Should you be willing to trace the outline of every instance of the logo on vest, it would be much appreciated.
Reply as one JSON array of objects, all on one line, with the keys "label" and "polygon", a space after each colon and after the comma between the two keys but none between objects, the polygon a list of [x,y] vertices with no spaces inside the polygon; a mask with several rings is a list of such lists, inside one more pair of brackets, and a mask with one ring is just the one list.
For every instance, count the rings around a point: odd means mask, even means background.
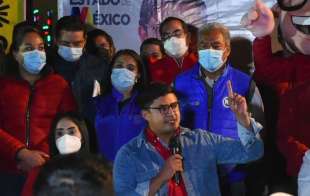
[{"label": "logo on vest", "polygon": [[228,97],[224,97],[222,101],[223,106],[226,108],[230,108],[229,101]]}]

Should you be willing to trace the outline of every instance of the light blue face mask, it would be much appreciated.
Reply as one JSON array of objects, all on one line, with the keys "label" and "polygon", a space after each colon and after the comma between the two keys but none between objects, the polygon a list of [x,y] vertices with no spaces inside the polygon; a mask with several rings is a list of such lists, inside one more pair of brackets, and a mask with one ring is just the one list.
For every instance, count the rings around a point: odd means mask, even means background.
[{"label": "light blue face mask", "polygon": [[25,52],[21,55],[23,55],[23,62],[24,60],[23,66],[26,71],[32,74],[37,74],[42,70],[46,63],[46,55],[44,51],[34,50],[33,51]]},{"label": "light blue face mask", "polygon": [[136,74],[133,72],[125,68],[114,68],[113,70],[112,68],[111,80],[113,87],[117,89],[119,92],[123,92],[128,90],[132,88],[134,85],[136,81]]},{"label": "light blue face mask", "polygon": [[61,45],[59,45],[58,49],[58,53],[63,59],[67,61],[72,62],[79,60],[83,53],[83,48],[77,48],[69,47]]},{"label": "light blue face mask", "polygon": [[199,62],[203,68],[210,72],[214,72],[221,68],[224,63],[222,59],[223,54],[223,50],[205,49],[204,50],[200,50],[198,51],[199,57]]}]

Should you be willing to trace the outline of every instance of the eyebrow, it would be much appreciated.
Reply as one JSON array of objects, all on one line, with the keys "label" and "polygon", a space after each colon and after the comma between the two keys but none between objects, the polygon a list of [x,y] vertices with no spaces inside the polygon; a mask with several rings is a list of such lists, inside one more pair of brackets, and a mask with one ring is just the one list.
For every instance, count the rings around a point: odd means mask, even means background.
[{"label": "eyebrow", "polygon": [[[56,130],[64,130],[64,128],[56,128]],[[68,127],[70,128],[66,128],[69,129],[75,129],[75,127]]]}]

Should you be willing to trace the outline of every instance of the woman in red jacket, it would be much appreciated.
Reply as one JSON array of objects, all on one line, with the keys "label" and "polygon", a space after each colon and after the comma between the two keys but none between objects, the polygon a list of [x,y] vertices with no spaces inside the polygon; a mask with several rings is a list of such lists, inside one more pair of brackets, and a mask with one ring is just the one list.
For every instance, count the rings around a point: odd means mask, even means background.
[{"label": "woman in red jacket", "polygon": [[25,22],[22,22],[14,27],[12,43],[10,53],[9,69],[12,70],[10,74],[0,79],[0,173],[1,195],[19,195],[24,182],[24,175],[34,167],[43,165],[49,157],[48,138],[51,123],[57,113],[76,110],[76,105],[69,86],[61,76],[51,73],[49,66],[46,63],[46,59],[44,43],[40,33],[35,27]]}]

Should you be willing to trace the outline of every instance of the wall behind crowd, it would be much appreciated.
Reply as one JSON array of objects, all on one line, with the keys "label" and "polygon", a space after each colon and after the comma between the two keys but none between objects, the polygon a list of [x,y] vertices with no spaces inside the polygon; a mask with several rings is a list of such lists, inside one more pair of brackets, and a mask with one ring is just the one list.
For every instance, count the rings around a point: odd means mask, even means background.
[{"label": "wall behind crowd", "polygon": [[[138,51],[141,41],[149,37],[159,37],[158,31],[159,25],[167,16],[176,16],[195,26],[199,27],[208,22],[220,22],[229,27],[233,36],[241,36],[253,40],[251,33],[240,26],[240,19],[248,9],[252,6],[255,1],[251,0],[242,0],[238,1],[230,0],[195,0],[197,1],[187,0],[172,1],[164,0],[58,0],[58,18],[67,15],[80,15],[82,20],[106,31],[112,36],[118,49],[126,48],[130,48]],[[264,0],[270,7],[274,4],[276,0]]]}]

